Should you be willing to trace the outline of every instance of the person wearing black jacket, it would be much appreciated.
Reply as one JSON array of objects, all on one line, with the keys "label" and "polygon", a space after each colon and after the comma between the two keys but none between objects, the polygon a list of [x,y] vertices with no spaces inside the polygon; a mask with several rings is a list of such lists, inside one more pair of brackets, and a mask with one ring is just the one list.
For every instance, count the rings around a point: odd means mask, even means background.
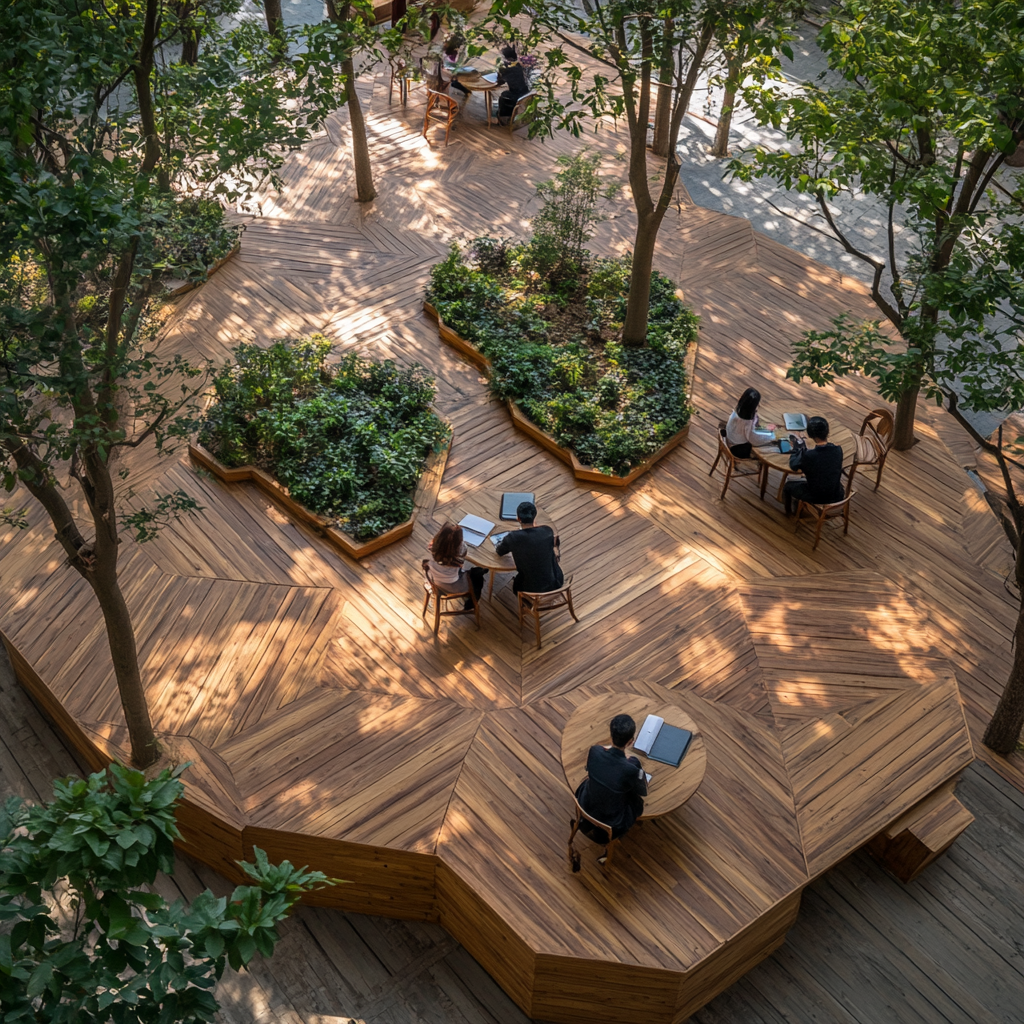
[{"label": "person wearing black jacket", "polygon": [[518,62],[517,54],[512,47],[506,46],[501,51],[504,62],[497,72],[497,82],[509,86],[498,98],[498,118],[500,123],[506,123],[511,116],[517,102],[521,97],[530,91],[530,85],[526,72]]},{"label": "person wearing black jacket", "polygon": [[610,826],[612,830],[611,836],[583,818],[579,829],[593,841],[607,843],[624,835],[632,826],[643,811],[644,804],[643,797],[647,795],[646,775],[637,757],[626,757],[625,748],[633,739],[636,729],[634,720],[628,715],[616,715],[610,722],[611,746],[594,745],[589,749],[587,764],[587,776],[576,790],[576,797],[581,807],[594,818]]},{"label": "person wearing black jacket", "polygon": [[790,467],[804,474],[803,478],[787,481],[784,488],[786,515],[792,515],[795,511],[795,503],[801,500],[817,504],[827,504],[844,500],[845,494],[841,481],[843,458],[842,448],[828,441],[829,425],[823,417],[809,417],[806,433],[813,442],[813,446],[809,447],[802,441],[791,435],[794,449],[790,457]]}]

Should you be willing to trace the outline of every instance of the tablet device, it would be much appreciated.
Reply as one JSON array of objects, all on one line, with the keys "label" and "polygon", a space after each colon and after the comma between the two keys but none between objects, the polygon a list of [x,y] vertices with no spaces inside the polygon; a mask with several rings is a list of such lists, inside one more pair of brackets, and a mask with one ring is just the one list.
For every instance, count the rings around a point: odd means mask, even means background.
[{"label": "tablet device", "polygon": [[515,521],[517,518],[517,509],[518,505],[524,502],[535,503],[535,497],[533,493],[519,492],[506,492],[502,494],[500,513],[500,520]]}]

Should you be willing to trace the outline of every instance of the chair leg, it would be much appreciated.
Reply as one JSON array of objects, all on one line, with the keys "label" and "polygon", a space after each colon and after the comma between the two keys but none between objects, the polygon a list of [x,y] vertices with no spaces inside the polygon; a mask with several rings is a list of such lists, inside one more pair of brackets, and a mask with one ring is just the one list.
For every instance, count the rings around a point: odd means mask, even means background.
[{"label": "chair leg", "polygon": [[769,481],[769,466],[767,463],[763,463],[760,468],[759,476],[760,492],[760,498],[763,502]]},{"label": "chair leg", "polygon": [[422,134],[423,138],[427,138],[427,131],[430,119],[431,99],[432,98],[428,97],[427,108],[425,113]]},{"label": "chair leg", "polygon": [[780,502],[784,502],[784,487],[789,475],[791,475],[788,470],[782,470],[782,475],[777,493],[776,500]]},{"label": "chair leg", "polygon": [[523,625],[523,604],[522,597],[517,594],[518,613],[519,621],[519,627],[521,632]]},{"label": "chair leg", "polygon": [[883,469],[887,456],[887,451],[880,456],[875,486],[873,490],[877,491],[879,487]]},{"label": "chair leg", "polygon": [[851,504],[847,503],[844,508],[844,512],[843,516],[844,520],[844,535],[848,534],[849,521],[850,509],[850,505]]},{"label": "chair leg", "polygon": [[480,631],[480,611],[478,602],[472,584],[470,584],[469,594],[472,600],[477,631]]},{"label": "chair leg", "polygon": [[434,627],[433,631],[435,636],[438,636],[441,613],[442,598],[438,594],[434,594],[434,600],[435,610]]},{"label": "chair leg", "polygon": [[847,479],[847,494],[852,489],[852,485],[855,474],[860,463],[854,462],[851,465]]},{"label": "chair leg", "polygon": [[798,532],[805,503],[801,500],[798,500],[797,505],[794,528],[794,533]]},{"label": "chair leg", "polygon": [[533,609],[534,621],[537,647],[538,651],[542,648],[540,622],[540,610],[537,604],[534,602]]},{"label": "chair leg", "polygon": [[815,551],[819,543],[823,524],[826,518],[824,514],[819,513],[817,523],[814,543],[812,546],[812,552]]},{"label": "chair leg", "polygon": [[722,457],[722,452],[719,450],[709,472],[709,476],[713,475]]},{"label": "chair leg", "polygon": [[725,479],[722,491],[720,496],[720,500],[724,500],[731,479],[732,471],[732,463],[730,462],[726,469]]},{"label": "chair leg", "polygon": [[423,608],[421,617],[425,617],[429,606],[430,596],[430,591],[425,589],[424,590],[424,597]]},{"label": "chair leg", "polygon": [[578,622],[579,620],[574,610],[572,600],[571,594],[571,590],[566,592],[566,601],[568,609],[574,621]]},{"label": "chair leg", "polygon": [[493,594],[494,580],[496,573],[493,569],[489,574],[489,587],[488,600],[491,601],[493,600]]}]

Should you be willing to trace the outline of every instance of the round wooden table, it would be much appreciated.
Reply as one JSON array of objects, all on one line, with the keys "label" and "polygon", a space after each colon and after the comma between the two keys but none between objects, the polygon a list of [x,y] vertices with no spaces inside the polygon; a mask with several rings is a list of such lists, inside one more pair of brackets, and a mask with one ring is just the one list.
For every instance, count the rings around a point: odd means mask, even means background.
[{"label": "round wooden table", "polygon": [[[783,453],[775,445],[753,446],[753,455],[762,465],[760,496],[763,500],[767,488],[769,472],[774,468],[783,474],[778,489],[777,500],[782,500],[782,489],[789,475],[802,476],[801,471],[791,469],[789,462],[791,452]],[[846,469],[852,464],[855,452],[855,445],[852,431],[845,426],[836,425],[830,430],[829,440],[843,448],[843,464]],[[805,431],[788,431],[782,426],[775,430],[776,440],[788,439],[791,433],[806,440]],[[772,417],[763,418],[770,422]],[[813,445],[813,441],[808,441],[809,446]]]},{"label": "round wooden table", "polygon": [[627,747],[627,756],[636,756],[651,776],[641,818],[654,818],[675,810],[688,800],[699,787],[705,775],[707,759],[705,742],[695,722],[682,708],[665,700],[634,693],[610,693],[591,698],[578,707],[569,718],[562,735],[561,760],[566,779],[573,794],[586,774],[587,757],[591,746],[610,743],[609,723],[616,714],[628,714],[634,719],[639,733],[647,714],[659,715],[667,723],[690,731],[693,735],[686,753],[678,768],[652,760],[639,752]]},{"label": "round wooden table", "polygon": [[484,92],[487,124],[489,127],[496,122],[492,115],[492,92],[506,87],[496,81],[496,73],[483,74],[474,69],[472,72],[458,71],[454,73],[453,80],[458,82],[462,87],[470,92]]},{"label": "round wooden table", "polygon": [[[513,557],[509,554],[499,556],[490,536],[521,528],[518,521],[501,520],[497,518],[493,507],[482,502],[477,502],[470,498],[460,504],[447,515],[442,518],[434,517],[436,522],[442,523],[450,521],[457,524],[467,514],[473,514],[496,523],[488,536],[479,546],[467,546],[466,562],[490,570],[489,598],[493,596],[494,578],[496,573],[514,573],[516,569]],[[558,532],[554,523],[538,508],[536,524],[552,526],[557,538]]]}]

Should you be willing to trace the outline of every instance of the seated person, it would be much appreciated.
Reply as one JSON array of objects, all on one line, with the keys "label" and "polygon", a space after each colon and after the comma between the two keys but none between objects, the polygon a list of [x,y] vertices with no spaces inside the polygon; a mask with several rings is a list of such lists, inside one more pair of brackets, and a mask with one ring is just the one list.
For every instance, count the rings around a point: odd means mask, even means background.
[{"label": "seated person", "polygon": [[497,82],[509,87],[498,96],[498,118],[500,124],[507,124],[519,99],[530,91],[529,79],[526,72],[518,62],[517,54],[511,46],[505,46],[501,52],[504,59],[497,73]]},{"label": "seated person", "polygon": [[801,500],[817,504],[827,504],[844,500],[845,494],[841,481],[843,455],[841,447],[828,441],[829,427],[827,420],[819,416],[808,418],[806,434],[814,443],[809,447],[794,435],[790,435],[793,451],[790,457],[790,468],[803,472],[804,478],[786,481],[784,489],[786,515],[791,515],[795,513],[794,503]]},{"label": "seated person", "polygon": [[497,555],[512,553],[518,575],[513,579],[513,592],[541,593],[557,590],[564,584],[564,576],[559,564],[557,550],[560,541],[551,526],[535,526],[537,511],[533,502],[522,502],[517,507],[517,517],[522,529],[509,531],[496,548]]},{"label": "seated person", "polygon": [[596,819],[610,826],[612,830],[612,836],[583,819],[579,829],[594,841],[607,843],[624,835],[643,812],[643,797],[647,795],[646,775],[637,757],[626,757],[625,748],[633,739],[636,729],[634,720],[627,714],[614,716],[610,724],[611,744],[607,746],[596,745],[590,748],[587,763],[587,776],[576,790],[576,798],[582,808]]},{"label": "seated person", "polygon": [[753,388],[747,388],[740,397],[734,411],[730,414],[726,427],[726,441],[733,455],[738,458],[747,459],[751,457],[753,446],[764,446],[774,441],[774,424],[764,429],[758,429],[759,423],[757,409],[761,399],[759,392]]},{"label": "seated person", "polygon": [[452,594],[468,594],[462,608],[467,610],[473,608],[473,599],[468,596],[470,585],[477,599],[481,596],[486,569],[474,566],[467,571],[464,567],[464,561],[467,550],[461,526],[446,522],[428,545],[430,558],[424,562],[428,578],[440,592]]},{"label": "seated person", "polygon": [[469,92],[455,77],[463,62],[465,39],[461,34],[452,34],[445,41],[442,48],[442,78],[449,83],[451,87],[456,93],[455,97],[460,103],[469,96]]}]

